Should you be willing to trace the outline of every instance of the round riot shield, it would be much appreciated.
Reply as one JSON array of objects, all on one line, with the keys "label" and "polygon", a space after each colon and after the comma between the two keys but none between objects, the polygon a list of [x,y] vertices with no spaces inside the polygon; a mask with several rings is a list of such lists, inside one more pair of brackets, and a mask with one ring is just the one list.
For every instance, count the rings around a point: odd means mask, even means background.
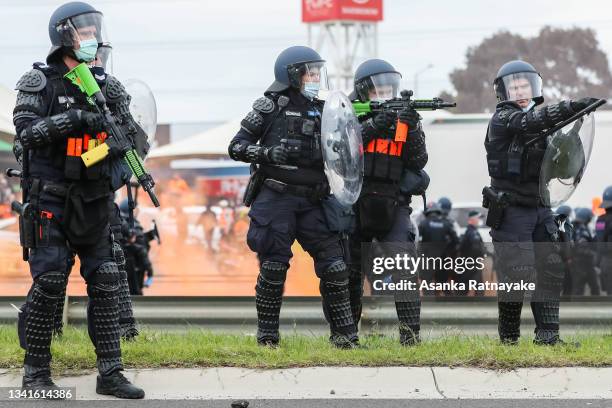
[{"label": "round riot shield", "polygon": [[339,91],[331,91],[326,99],[322,116],[321,135],[321,141],[325,172],[332,193],[341,204],[348,206],[353,205],[359,197],[361,190],[363,178],[363,147],[360,126],[350,101],[346,95]]},{"label": "round riot shield", "polygon": [[146,134],[150,146],[154,147],[155,143],[154,139],[157,126],[157,111],[155,98],[149,86],[143,81],[136,79],[128,79],[124,85],[127,92],[130,96],[130,113],[134,119]]},{"label": "round riot shield", "polygon": [[544,204],[553,207],[559,206],[570,197],[580,182],[590,158],[593,143],[595,126],[593,113],[582,117],[560,129],[549,137],[540,172],[540,194]]}]

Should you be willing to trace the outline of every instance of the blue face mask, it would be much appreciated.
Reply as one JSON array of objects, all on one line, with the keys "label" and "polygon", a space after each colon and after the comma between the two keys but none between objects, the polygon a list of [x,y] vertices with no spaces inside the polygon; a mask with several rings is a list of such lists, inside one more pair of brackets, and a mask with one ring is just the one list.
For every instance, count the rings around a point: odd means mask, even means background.
[{"label": "blue face mask", "polygon": [[76,57],[79,61],[86,62],[90,62],[95,59],[98,47],[98,43],[95,38],[91,39],[80,41],[80,48],[74,51]]},{"label": "blue face mask", "polygon": [[320,88],[320,83],[318,82],[304,82],[304,87],[302,91],[302,94],[311,100],[318,96],[318,95]]}]

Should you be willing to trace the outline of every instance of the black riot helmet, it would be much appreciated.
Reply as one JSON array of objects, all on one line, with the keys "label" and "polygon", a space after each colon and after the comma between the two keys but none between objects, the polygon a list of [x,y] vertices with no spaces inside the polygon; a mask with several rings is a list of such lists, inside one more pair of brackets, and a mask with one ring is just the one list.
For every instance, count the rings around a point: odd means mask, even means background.
[{"label": "black riot helmet", "polygon": [[399,91],[400,83],[402,76],[391,64],[386,61],[379,59],[370,59],[359,65],[354,76],[354,89],[349,97],[351,100],[358,99],[364,102],[372,100],[384,101],[396,97]]},{"label": "black riot helmet", "polygon": [[440,203],[434,202],[433,202],[425,209],[424,214],[427,216],[437,214],[437,215],[441,215],[443,214],[443,210],[439,204]]},{"label": "black riot helmet", "polygon": [[594,215],[590,208],[577,208],[575,211],[575,220],[584,224],[589,224],[591,221]]},{"label": "black riot helmet", "polygon": [[49,21],[48,31],[52,46],[47,57],[48,62],[62,49],[72,50],[79,47],[81,42],[87,40],[91,41],[95,39],[98,44],[109,43],[103,21],[103,14],[92,6],[83,2],[70,2],[64,4],[55,10]]},{"label": "black riot helmet", "polygon": [[447,197],[441,197],[437,202],[442,210],[444,214],[448,215],[452,209],[452,201]]},{"label": "black riot helmet", "polygon": [[566,218],[570,218],[572,211],[571,207],[567,205],[561,205],[563,206],[559,206],[555,212],[558,215],[563,216]]},{"label": "black riot helmet", "polygon": [[542,86],[542,78],[538,71],[530,64],[524,61],[519,60],[515,60],[506,63],[500,68],[494,81],[494,87],[498,101],[517,101],[523,99],[532,99],[536,106],[544,102]]},{"label": "black riot helmet", "polygon": [[294,46],[286,49],[279,54],[274,65],[274,71],[275,79],[266,92],[280,92],[292,87],[298,90],[302,90],[302,76],[309,74],[319,78],[319,84],[321,89],[328,89],[327,75],[325,69],[325,60],[314,50],[305,46]]},{"label": "black riot helmet", "polygon": [[612,186],[608,186],[604,191],[603,193],[602,202],[600,206],[600,208],[609,209],[607,208],[612,208]]}]

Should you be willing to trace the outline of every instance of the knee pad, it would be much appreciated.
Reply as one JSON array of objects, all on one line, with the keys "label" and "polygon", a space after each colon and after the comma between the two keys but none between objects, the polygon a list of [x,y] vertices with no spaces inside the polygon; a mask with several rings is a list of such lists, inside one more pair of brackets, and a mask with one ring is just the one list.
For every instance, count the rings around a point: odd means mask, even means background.
[{"label": "knee pad", "polygon": [[96,271],[94,275],[87,284],[87,289],[89,296],[93,299],[109,298],[117,295],[118,294],[120,279],[120,274],[116,263],[112,262],[105,262]]},{"label": "knee pad", "polygon": [[58,297],[64,292],[67,282],[65,273],[54,271],[50,271],[52,272],[45,273],[41,275],[34,280],[34,290],[42,291],[43,294],[49,297]]},{"label": "knee pad", "polygon": [[350,272],[347,266],[343,260],[340,260],[333,263],[324,271],[323,271],[319,277],[322,281],[329,282],[335,282],[348,281]]},{"label": "knee pad", "polygon": [[123,250],[119,243],[118,243],[114,240],[112,247],[113,255],[115,262],[119,268],[123,267],[124,269],[126,262],[125,255]]},{"label": "knee pad", "polygon": [[286,279],[286,276],[288,268],[286,264],[278,262],[268,261],[263,261],[260,268],[260,276],[270,283],[284,283]]}]

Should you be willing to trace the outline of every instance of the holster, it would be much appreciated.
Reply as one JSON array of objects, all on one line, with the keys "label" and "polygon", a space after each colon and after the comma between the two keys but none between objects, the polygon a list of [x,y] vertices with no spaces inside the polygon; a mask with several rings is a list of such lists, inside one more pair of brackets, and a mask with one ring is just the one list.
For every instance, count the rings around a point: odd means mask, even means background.
[{"label": "holster", "polygon": [[483,207],[488,209],[488,213],[486,221],[486,225],[493,229],[497,229],[500,227],[504,217],[505,209],[511,204],[507,193],[494,191],[491,187],[484,187],[482,192],[483,196]]},{"label": "holster", "polygon": [[16,201],[12,201],[11,206],[12,210],[19,214],[19,225],[20,245],[25,249],[35,248],[36,217],[37,210],[32,204],[28,203],[23,204]]},{"label": "holster", "polygon": [[263,184],[265,180],[265,176],[263,170],[256,165],[251,163],[250,172],[251,170],[251,175],[247,184],[243,198],[243,204],[248,207],[252,204],[259,193]]}]

